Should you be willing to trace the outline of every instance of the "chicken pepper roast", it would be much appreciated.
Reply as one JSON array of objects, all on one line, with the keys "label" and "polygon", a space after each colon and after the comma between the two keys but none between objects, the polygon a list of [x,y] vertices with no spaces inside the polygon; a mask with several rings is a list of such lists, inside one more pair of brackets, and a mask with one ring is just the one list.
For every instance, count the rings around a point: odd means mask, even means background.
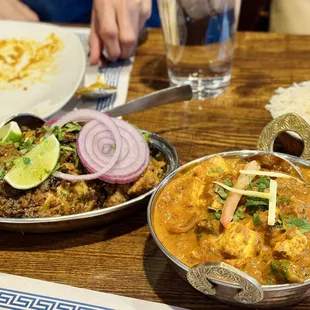
[{"label": "chicken pepper roast", "polygon": [[[289,283],[300,283],[310,278],[310,186],[293,176],[292,170],[283,171],[283,167],[272,160],[263,165],[257,160],[246,163],[238,158],[223,158],[219,156],[214,156],[189,169],[176,175],[160,193],[154,205],[153,226],[157,236],[166,249],[178,259],[189,267],[206,262],[225,262],[245,272],[265,285],[269,285]],[[308,169],[303,168],[304,175],[310,175]]]},{"label": "chicken pepper roast", "polygon": [[[19,129],[17,124],[10,124],[0,129],[1,140],[0,145],[0,217],[11,218],[32,218],[58,216],[75,214],[112,206],[122,203],[147,192],[157,186],[165,175],[166,165],[162,154],[148,145],[148,135],[143,136],[139,130],[124,121],[113,119],[106,116],[102,117],[102,113],[84,110],[77,115],[61,119],[55,123],[33,130],[23,127]],[[91,120],[84,125],[69,120],[85,121]]]}]

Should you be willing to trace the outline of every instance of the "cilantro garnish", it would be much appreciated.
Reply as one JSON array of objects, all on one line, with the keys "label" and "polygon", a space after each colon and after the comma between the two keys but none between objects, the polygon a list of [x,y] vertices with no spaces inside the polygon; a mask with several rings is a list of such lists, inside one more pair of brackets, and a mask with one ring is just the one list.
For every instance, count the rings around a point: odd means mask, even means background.
[{"label": "cilantro garnish", "polygon": [[228,179],[224,179],[223,183],[227,186],[232,187],[233,187],[233,182],[232,181]]},{"label": "cilantro garnish", "polygon": [[33,136],[31,137],[24,138],[26,139],[20,144],[18,148],[19,148],[20,153],[23,155],[27,153],[35,146],[34,141],[35,143],[35,137]]},{"label": "cilantro garnish", "polygon": [[23,159],[23,163],[26,165],[30,165],[31,163],[31,159],[27,157],[24,157]]},{"label": "cilantro garnish", "polygon": [[72,132],[77,133],[81,131],[82,127],[81,125],[75,122],[71,122],[73,123],[67,123],[64,128],[65,131],[68,132]]},{"label": "cilantro garnish", "polygon": [[150,134],[145,132],[142,132],[140,131],[144,139],[147,143],[149,142],[149,138]]},{"label": "cilantro garnish", "polygon": [[220,197],[222,200],[226,200],[227,196],[227,191],[222,187],[217,184],[215,184],[215,193],[217,193]]},{"label": "cilantro garnish", "polygon": [[59,142],[65,141],[64,140],[64,136],[62,130],[62,128],[58,126],[56,126],[53,128],[53,132],[57,138]]},{"label": "cilantro garnish", "polygon": [[279,198],[277,202],[279,205],[283,205],[285,203],[289,204],[290,200],[285,194],[284,197],[283,195],[280,199]]},{"label": "cilantro garnish", "polygon": [[302,234],[310,232],[310,223],[305,219],[297,218],[289,216],[285,218],[285,222],[284,223],[287,228],[290,228],[297,227]]},{"label": "cilantro garnish", "polygon": [[235,222],[239,220],[242,220],[246,218],[246,216],[244,212],[244,209],[242,207],[238,207],[234,214],[233,221],[235,221]]},{"label": "cilantro garnish", "polygon": [[224,172],[222,168],[221,167],[217,167],[215,168],[211,168],[208,173],[208,174],[217,173],[223,174]]},{"label": "cilantro garnish", "polygon": [[213,208],[210,206],[208,206],[208,210],[214,211],[215,213],[214,212],[214,217],[216,220],[220,220],[221,214],[222,214],[222,210],[214,208]]},{"label": "cilantro garnish", "polygon": [[253,216],[253,222],[254,226],[259,226],[260,224],[260,215],[256,213],[254,213]]}]

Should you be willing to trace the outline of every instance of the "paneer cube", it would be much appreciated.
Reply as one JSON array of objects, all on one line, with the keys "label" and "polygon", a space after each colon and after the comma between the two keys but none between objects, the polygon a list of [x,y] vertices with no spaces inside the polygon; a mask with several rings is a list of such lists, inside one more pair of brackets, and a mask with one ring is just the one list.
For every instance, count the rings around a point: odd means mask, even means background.
[{"label": "paneer cube", "polygon": [[298,228],[295,227],[286,231],[275,245],[273,249],[273,253],[276,258],[288,258],[290,259],[301,254],[305,249],[307,245],[307,237],[300,232]]},{"label": "paneer cube", "polygon": [[261,248],[261,244],[260,235],[256,232],[250,229],[243,225],[236,222],[231,222],[228,227],[224,232],[219,239],[219,249],[221,253],[226,259],[237,258],[253,257],[257,256]]}]

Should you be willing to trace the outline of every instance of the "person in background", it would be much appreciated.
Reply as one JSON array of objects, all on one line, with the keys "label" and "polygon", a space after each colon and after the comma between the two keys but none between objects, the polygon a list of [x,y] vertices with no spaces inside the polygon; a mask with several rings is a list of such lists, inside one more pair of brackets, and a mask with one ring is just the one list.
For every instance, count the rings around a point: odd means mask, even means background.
[{"label": "person in background", "polygon": [[[145,22],[150,18],[152,9],[152,0],[51,0],[0,0],[0,20],[3,19],[38,22],[39,21],[59,23],[87,23],[91,22],[91,32],[89,41],[90,47],[90,58],[91,64],[98,64],[103,48],[105,49],[107,57],[114,62],[119,58],[128,58],[132,53],[137,41],[140,29],[144,26]],[[153,23],[157,23],[153,17]],[[156,1],[153,0],[155,5]]]},{"label": "person in background", "polygon": [[272,32],[292,34],[310,34],[310,0],[296,0],[292,1],[286,0],[272,0],[270,11],[270,25],[269,30]]},{"label": "person in background", "polygon": [[[38,22],[38,21],[60,23],[87,23],[91,22],[91,32],[89,41],[90,47],[90,60],[91,64],[97,64],[100,60],[100,58],[103,48],[108,59],[114,61],[120,58],[128,58],[132,53],[137,41],[140,29],[145,25],[149,27],[160,27],[157,0],[49,0],[0,0],[0,20],[5,19]],[[218,0],[209,0],[207,6],[205,0],[196,0],[192,2],[196,4],[195,8],[199,11],[199,6],[202,5],[207,9],[203,13],[208,15],[208,10],[212,7],[219,9],[217,13],[221,14],[222,10]],[[237,21],[240,9],[241,0],[227,0],[232,6],[235,2],[235,17]],[[153,5],[153,14],[151,15],[152,9]]]}]

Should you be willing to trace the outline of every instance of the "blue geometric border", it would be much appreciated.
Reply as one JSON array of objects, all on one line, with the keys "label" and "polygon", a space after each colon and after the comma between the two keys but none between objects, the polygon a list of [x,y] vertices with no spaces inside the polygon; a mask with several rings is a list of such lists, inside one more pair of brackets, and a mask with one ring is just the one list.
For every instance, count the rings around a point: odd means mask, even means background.
[{"label": "blue geometric border", "polygon": [[78,302],[45,296],[27,293],[19,291],[12,290],[0,288],[0,309],[26,310],[114,310],[114,309],[92,305]]}]

